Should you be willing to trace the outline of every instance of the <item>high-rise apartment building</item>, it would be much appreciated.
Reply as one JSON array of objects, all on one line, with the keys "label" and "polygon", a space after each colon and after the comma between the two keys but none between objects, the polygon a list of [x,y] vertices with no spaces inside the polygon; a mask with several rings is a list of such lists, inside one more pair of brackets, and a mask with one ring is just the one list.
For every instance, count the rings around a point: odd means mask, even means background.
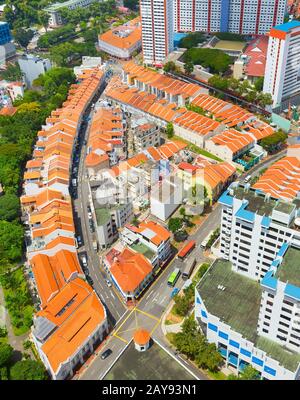
[{"label": "high-rise apartment building", "polygon": [[173,51],[173,0],[140,0],[140,10],[142,26],[142,45],[144,60],[145,64],[161,65],[166,56]]},{"label": "high-rise apartment building", "polygon": [[221,197],[219,201],[222,206],[220,245],[220,253],[223,259],[217,260],[200,281],[196,288],[195,316],[209,342],[215,343],[226,363],[240,372],[249,364],[257,370],[262,379],[299,379],[300,373],[300,275],[299,271],[300,241],[300,204],[298,196],[288,202],[264,193],[260,190],[234,183]]},{"label": "high-rise apartment building", "polygon": [[273,26],[283,22],[286,5],[286,0],[190,0],[174,0],[174,30],[178,32],[192,32],[196,31],[213,32],[229,32],[241,34],[255,34],[257,35],[266,33]]},{"label": "high-rise apartment building", "polygon": [[272,95],[273,103],[273,107],[279,105],[285,100],[297,94],[300,94],[300,22],[295,20],[281,25],[277,25],[270,30],[265,75],[263,91]]},{"label": "high-rise apartment building", "polygon": [[140,7],[142,22],[143,47],[144,59],[145,63],[150,64],[161,63],[168,53],[172,51],[173,43],[172,32],[228,32],[249,35],[261,35],[267,33],[273,26],[283,23],[287,0],[141,0]]}]

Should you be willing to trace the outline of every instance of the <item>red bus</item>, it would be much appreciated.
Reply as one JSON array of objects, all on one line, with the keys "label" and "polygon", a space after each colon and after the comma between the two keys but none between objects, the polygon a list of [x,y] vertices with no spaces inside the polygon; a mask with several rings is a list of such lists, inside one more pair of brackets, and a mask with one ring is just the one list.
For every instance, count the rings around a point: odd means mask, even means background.
[{"label": "red bus", "polygon": [[178,258],[182,259],[182,260],[189,254],[190,254],[195,247],[196,243],[193,239],[192,241],[189,241],[178,253]]}]

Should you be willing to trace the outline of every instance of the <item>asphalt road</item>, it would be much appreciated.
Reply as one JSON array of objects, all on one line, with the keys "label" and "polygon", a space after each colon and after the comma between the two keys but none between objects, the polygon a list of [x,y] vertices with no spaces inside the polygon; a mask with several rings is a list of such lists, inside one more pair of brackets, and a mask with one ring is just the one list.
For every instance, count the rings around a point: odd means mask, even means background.
[{"label": "asphalt road", "polygon": [[90,202],[88,181],[86,177],[85,166],[85,158],[87,149],[86,142],[87,144],[91,120],[94,112],[92,108],[86,117],[87,123],[83,124],[82,132],[79,143],[78,154],[78,162],[74,158],[73,169],[78,167],[78,171],[73,176],[78,177],[77,184],[77,198],[73,200],[74,210],[74,217],[76,228],[76,233],[81,236],[82,242],[82,246],[78,249],[79,257],[84,254],[87,259],[89,274],[93,281],[93,287],[105,306],[111,326],[114,326],[116,322],[120,319],[126,310],[125,306],[118,296],[118,294],[113,287],[109,288],[104,280],[108,278],[104,271],[100,269],[100,265],[99,256],[93,247],[93,242],[96,238],[94,234],[90,231],[87,206]]}]

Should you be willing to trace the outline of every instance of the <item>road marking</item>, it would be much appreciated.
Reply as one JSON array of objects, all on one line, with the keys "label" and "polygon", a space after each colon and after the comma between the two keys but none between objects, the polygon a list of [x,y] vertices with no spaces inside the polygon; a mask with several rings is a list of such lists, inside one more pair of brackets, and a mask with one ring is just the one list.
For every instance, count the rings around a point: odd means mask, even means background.
[{"label": "road marking", "polygon": [[127,344],[130,343],[128,341],[123,338],[119,336],[115,333],[114,332],[113,336],[119,339]]},{"label": "road marking", "polygon": [[159,318],[156,317],[148,313],[137,308],[136,307],[136,311],[137,311],[149,317],[158,321],[159,321]]},{"label": "road marking", "polygon": [[110,291],[111,296],[115,299],[115,297],[113,293],[111,292]]},{"label": "road marking", "polygon": [[150,333],[150,336],[152,336],[154,332],[160,323],[162,319],[162,316],[157,322]]},{"label": "road marking", "polygon": [[161,300],[159,304],[162,304],[165,300],[167,296],[166,294],[162,300]]}]

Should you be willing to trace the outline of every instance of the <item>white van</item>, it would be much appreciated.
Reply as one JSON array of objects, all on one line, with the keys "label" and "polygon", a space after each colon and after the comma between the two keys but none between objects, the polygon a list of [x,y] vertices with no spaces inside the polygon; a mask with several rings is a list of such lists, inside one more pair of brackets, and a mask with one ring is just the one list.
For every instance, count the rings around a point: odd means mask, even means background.
[{"label": "white van", "polygon": [[248,183],[250,181],[251,177],[251,175],[249,175],[245,177],[244,182],[244,183]]}]

